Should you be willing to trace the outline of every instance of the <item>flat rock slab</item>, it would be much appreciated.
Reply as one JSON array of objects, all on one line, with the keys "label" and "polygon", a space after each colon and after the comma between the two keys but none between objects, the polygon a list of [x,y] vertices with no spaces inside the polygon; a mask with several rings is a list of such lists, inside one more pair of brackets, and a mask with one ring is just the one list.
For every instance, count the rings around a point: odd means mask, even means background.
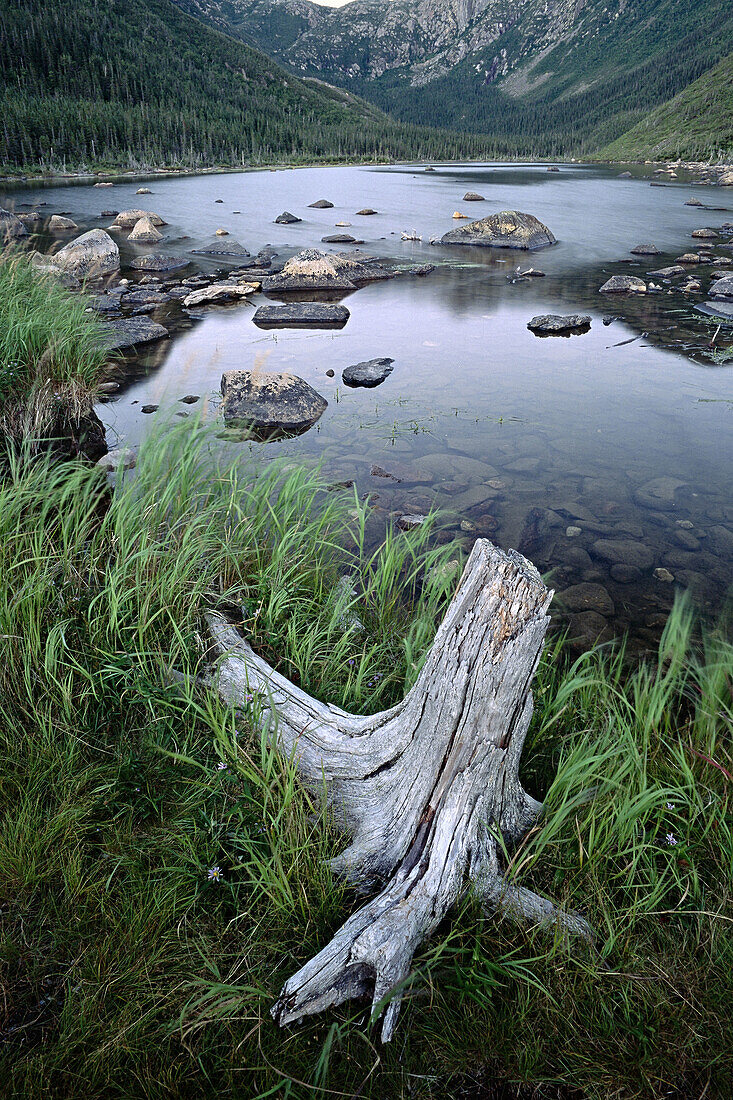
[{"label": "flat rock slab", "polygon": [[183,305],[188,308],[205,304],[241,300],[255,293],[258,288],[256,284],[248,283],[227,283],[223,282],[209,285],[200,289],[191,291],[183,300]]},{"label": "flat rock slab", "polygon": [[323,243],[357,243],[356,239],[352,235],[341,233],[327,235],[322,238],[321,239]]},{"label": "flat rock slab", "polygon": [[168,330],[161,325],[143,316],[112,321],[106,323],[103,338],[105,350],[110,351],[121,350],[165,338],[169,336]]},{"label": "flat rock slab", "polygon": [[550,230],[533,215],[515,211],[503,211],[447,232],[441,239],[441,244],[454,244],[526,250],[537,250],[556,243],[556,239]]},{"label": "flat rock slab", "polygon": [[568,336],[588,331],[591,324],[591,316],[575,314],[573,315],[541,315],[533,317],[526,326],[537,335],[564,335]]},{"label": "flat rock slab", "polygon": [[345,306],[333,304],[311,303],[301,303],[260,306],[255,313],[253,319],[254,323],[262,328],[287,327],[326,328],[343,328],[350,316],[350,312]]},{"label": "flat rock slab", "polygon": [[648,275],[655,277],[670,278],[686,274],[686,268],[680,264],[676,264],[657,270],[647,272]]},{"label": "flat rock slab", "polygon": [[297,433],[307,429],[318,420],[329,403],[303,379],[287,372],[239,371],[227,371],[221,378],[222,412],[227,425],[243,425],[256,431],[267,433]]},{"label": "flat rock slab", "polygon": [[342,376],[344,384],[353,388],[360,387],[370,388],[379,385],[392,373],[394,359],[386,357],[379,357],[350,366],[344,369]]},{"label": "flat rock slab", "polygon": [[152,272],[166,272],[181,269],[191,265],[192,261],[185,257],[166,255],[159,253],[150,253],[134,259],[130,261],[129,267],[134,270],[138,270]]},{"label": "flat rock slab", "polygon": [[733,323],[733,301],[721,301],[713,303],[709,302],[695,305],[696,310],[708,316],[729,320]]},{"label": "flat rock slab", "polygon": [[638,505],[654,510],[668,511],[676,509],[678,492],[686,486],[685,482],[670,476],[662,476],[648,481],[637,488],[634,494],[634,500]]},{"label": "flat rock slab", "polygon": [[648,244],[640,244],[635,246],[630,249],[630,253],[638,255],[658,255],[662,252],[653,244],[646,243]]},{"label": "flat rock slab", "polygon": [[132,290],[122,296],[122,304],[128,307],[148,305],[160,305],[170,300],[169,295],[158,289],[146,288]]}]

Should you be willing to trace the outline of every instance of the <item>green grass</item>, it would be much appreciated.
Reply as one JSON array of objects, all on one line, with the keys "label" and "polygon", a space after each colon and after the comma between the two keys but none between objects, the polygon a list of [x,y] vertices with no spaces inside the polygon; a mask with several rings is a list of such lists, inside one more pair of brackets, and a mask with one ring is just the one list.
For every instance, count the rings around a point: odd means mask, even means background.
[{"label": "green grass", "polygon": [[[327,1097],[470,1097],[494,1078],[533,1084],[536,1096],[557,1096],[561,1084],[590,1097],[724,1096],[733,1066],[731,1021],[733,821],[730,810],[733,652],[719,629],[696,645],[693,615],[683,603],[674,608],[655,663],[629,673],[623,652],[593,652],[565,668],[559,642],[547,649],[536,687],[537,711],[524,756],[524,782],[548,803],[542,823],[508,859],[518,879],[587,914],[598,934],[596,950],[571,956],[552,937],[481,916],[469,898],[422,950],[393,1045],[381,1048],[363,1007],[353,1003],[280,1033],[268,1013],[283,980],[318,949],[358,903],[330,874],[325,861],[343,843],[314,796],[256,732],[256,724],[192,685],[209,660],[202,609],[220,606],[252,636],[256,647],[314,694],[363,712],[388,706],[410,686],[454,585],[442,567],[454,550],[430,548],[429,532],[389,535],[376,555],[364,549],[365,508],[348,493],[327,493],[314,473],[216,464],[217,441],[188,424],[143,449],[135,473],[110,496],[99,470],[13,457],[0,491],[0,926],[0,1079],[7,1097]],[[352,575],[357,594],[333,597],[337,578]],[[343,629],[347,612],[357,613],[366,630]]]},{"label": "green grass", "polygon": [[53,276],[39,274],[21,255],[0,260],[0,432],[17,440],[39,439],[60,428],[65,420],[78,420],[88,413],[109,354],[102,349],[101,327],[86,314],[88,303],[84,296],[67,292]]}]

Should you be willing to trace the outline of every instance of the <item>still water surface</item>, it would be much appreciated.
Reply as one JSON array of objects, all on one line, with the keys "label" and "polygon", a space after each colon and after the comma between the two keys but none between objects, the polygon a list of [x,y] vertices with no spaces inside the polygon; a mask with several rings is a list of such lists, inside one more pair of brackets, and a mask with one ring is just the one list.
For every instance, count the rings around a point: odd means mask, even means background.
[{"label": "still water surface", "polygon": [[[598,287],[613,273],[640,273],[666,265],[692,246],[691,230],[733,220],[733,213],[684,206],[693,194],[710,206],[725,206],[725,191],[681,181],[650,189],[648,176],[620,180],[617,169],[571,165],[549,174],[544,166],[441,166],[432,174],[415,167],[311,169],[149,180],[153,195],[135,196],[140,181],[99,190],[89,186],[28,188],[0,196],[3,206],[46,201],[45,213],[69,210],[82,229],[110,224],[99,212],[140,206],[158,212],[168,223],[159,251],[188,254],[224,227],[253,254],[269,244],[283,257],[319,241],[344,220],[369,254],[411,263],[437,263],[431,275],[373,284],[344,299],[352,315],[342,331],[259,330],[249,304],[198,309],[192,319],[174,302],[151,314],[175,335],[125,363],[124,385],[113,400],[99,407],[111,444],[138,444],[160,419],[202,408],[214,420],[222,371],[254,367],[298,373],[328,399],[329,407],[314,429],[293,440],[235,445],[241,452],[321,461],[329,479],[354,479],[360,492],[379,493],[371,525],[377,539],[389,514],[443,508],[453,533],[468,542],[483,533],[504,547],[517,546],[551,575],[558,592],[581,583],[603,587],[569,595],[574,634],[631,630],[639,644],[653,644],[677,586],[690,587],[708,608],[718,607],[730,582],[733,547],[731,370],[679,349],[699,340],[703,324],[680,293],[629,300],[598,295]],[[478,218],[505,208],[531,212],[550,227],[560,243],[535,254],[429,245],[428,240],[454,227],[454,209]],[[533,314],[589,312],[592,330],[581,336],[539,339],[525,327]],[[380,355],[394,358],[394,373],[377,389],[346,389],[340,378],[345,366]],[[547,276],[511,284],[507,277],[517,265],[539,267]],[[628,255],[630,247],[652,241],[664,254],[645,260]],[[120,240],[123,261],[152,250]],[[374,463],[403,476],[399,483],[370,475]],[[284,209],[304,219],[297,226],[272,224]],[[402,242],[399,231],[415,229],[423,243]],[[462,202],[467,189],[485,195],[484,203]],[[223,266],[195,256],[197,267],[210,272]],[[308,209],[320,197],[334,202],[333,210]],[[202,398],[193,408],[178,402],[187,393]],[[363,206],[377,209],[376,217],[355,216]],[[140,412],[148,402],[161,406],[153,416]],[[675,581],[654,576],[661,566]]]}]

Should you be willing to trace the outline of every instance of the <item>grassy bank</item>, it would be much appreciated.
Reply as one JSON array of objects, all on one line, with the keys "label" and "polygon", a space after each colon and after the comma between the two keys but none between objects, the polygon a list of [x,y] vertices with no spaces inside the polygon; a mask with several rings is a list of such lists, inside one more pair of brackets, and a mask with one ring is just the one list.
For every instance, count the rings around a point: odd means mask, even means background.
[{"label": "grassy bank", "polygon": [[73,435],[91,411],[92,403],[108,354],[102,350],[100,326],[85,312],[88,304],[84,296],[67,292],[53,276],[39,275],[21,255],[0,260],[0,434],[16,441],[40,441],[54,435]]},{"label": "grassy bank", "polygon": [[[365,508],[348,493],[326,493],[314,474],[216,466],[216,442],[189,424],[143,449],[134,478],[110,496],[99,470],[14,458],[0,491],[0,807],[0,1077],[7,1097],[347,1096],[464,1098],[490,1096],[493,1079],[535,1085],[534,1097],[724,1096],[732,1066],[733,915],[729,895],[733,853],[730,740],[733,650],[718,632],[696,647],[689,610],[678,604],[662,639],[659,662],[626,674],[621,655],[591,653],[567,669],[557,649],[547,652],[536,688],[537,711],[524,756],[524,781],[534,795],[548,799],[544,823],[512,858],[518,879],[587,914],[598,934],[597,951],[570,956],[551,937],[480,916],[469,899],[416,958],[416,976],[393,1045],[380,1049],[364,1009],[354,1003],[281,1033],[270,1020],[268,1008],[284,979],[321,945],[358,903],[330,875],[324,861],[342,844],[319,805],[256,732],[256,711],[238,718],[192,683],[208,659],[200,612],[211,605],[226,609],[273,662],[312,693],[366,713],[397,700],[411,684],[451,592],[450,546],[431,551],[426,531],[390,536],[374,556],[364,549]],[[355,576],[358,594],[333,596],[338,576]],[[364,634],[344,626],[351,610],[364,622]],[[184,674],[184,686],[171,686],[170,667]]]}]

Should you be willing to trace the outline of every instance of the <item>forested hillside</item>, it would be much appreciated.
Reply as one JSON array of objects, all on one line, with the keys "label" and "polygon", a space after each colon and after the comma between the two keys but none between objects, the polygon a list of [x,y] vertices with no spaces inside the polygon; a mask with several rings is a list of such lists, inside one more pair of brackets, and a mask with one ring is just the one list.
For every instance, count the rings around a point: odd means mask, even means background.
[{"label": "forested hillside", "polygon": [[643,119],[650,110],[672,98],[733,50],[733,6],[729,0],[496,0],[356,0],[335,11],[303,0],[174,0],[177,4],[254,42],[299,75],[317,74],[373,102],[399,120],[488,134],[506,151],[531,156],[580,155],[594,153]]},{"label": "forested hillside", "polygon": [[636,159],[644,157],[663,159],[677,158],[715,160],[733,158],[733,53],[668,102],[655,109],[636,126],[602,151],[611,159]]},{"label": "forested hillside", "polygon": [[5,83],[1,94],[0,163],[6,167],[155,166],[238,165],[348,158],[479,157],[495,151],[486,140],[401,125],[348,93],[292,77],[259,52],[200,23],[164,0],[16,0],[12,5],[0,5],[0,65]]}]

